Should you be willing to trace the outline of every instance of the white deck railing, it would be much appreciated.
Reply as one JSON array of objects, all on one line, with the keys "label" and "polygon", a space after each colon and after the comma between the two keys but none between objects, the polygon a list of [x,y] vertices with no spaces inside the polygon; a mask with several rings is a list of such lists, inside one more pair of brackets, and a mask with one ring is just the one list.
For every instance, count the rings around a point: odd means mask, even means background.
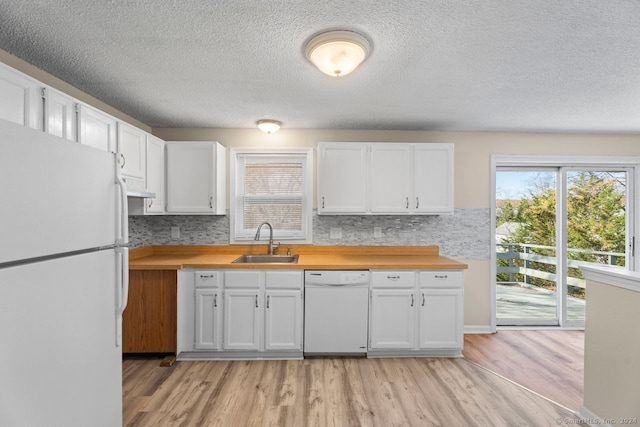
[{"label": "white deck railing", "polygon": [[[534,277],[551,281],[557,282],[557,274],[531,268],[532,263],[539,263],[557,266],[557,261],[556,256],[548,256],[535,253],[534,250],[544,250],[553,252],[555,254],[556,247],[549,246],[515,243],[498,243],[496,249],[497,259],[504,259],[508,260],[508,266],[497,266],[497,273],[509,273],[509,282],[514,282],[514,274],[523,274],[525,283],[530,283],[530,278]],[[567,285],[580,288],[585,288],[585,281],[582,277],[578,269],[582,266],[605,265],[616,266],[619,259],[625,259],[625,254],[621,253],[598,251],[593,251],[570,248],[567,250],[569,257],[571,253],[577,253],[593,255],[599,259],[599,262],[591,262],[572,259],[568,260],[567,264],[569,268],[575,268],[579,276],[571,276],[571,269],[567,278]],[[522,262],[517,262],[517,260],[522,260]]]}]

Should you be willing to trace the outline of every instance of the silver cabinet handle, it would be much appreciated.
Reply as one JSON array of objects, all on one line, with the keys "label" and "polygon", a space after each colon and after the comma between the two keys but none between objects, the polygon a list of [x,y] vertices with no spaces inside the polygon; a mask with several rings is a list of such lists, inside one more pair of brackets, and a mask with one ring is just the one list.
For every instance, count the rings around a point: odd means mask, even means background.
[{"label": "silver cabinet handle", "polygon": [[149,199],[150,201],[148,207],[148,208],[152,208],[151,207],[153,203],[153,199]]},{"label": "silver cabinet handle", "polygon": [[200,276],[201,279],[209,279],[214,277],[214,274],[210,274],[206,275],[202,274]]},{"label": "silver cabinet handle", "polygon": [[267,295],[266,306],[267,309],[270,308],[270,297],[271,296]]},{"label": "silver cabinet handle", "polygon": [[410,198],[406,197],[406,209],[410,208],[409,207],[409,199]]},{"label": "silver cabinet handle", "polygon": [[439,279],[446,279],[449,277],[446,275],[435,275],[434,278]]},{"label": "silver cabinet handle", "polygon": [[255,298],[255,307],[257,308],[259,307],[258,302],[258,295],[256,295]]},{"label": "silver cabinet handle", "polygon": [[425,304],[425,295],[423,292],[422,297],[422,305],[424,308]]},{"label": "silver cabinet handle", "polygon": [[124,167],[126,163],[126,159],[124,155],[125,154],[119,153],[121,160],[121,168],[125,168]]},{"label": "silver cabinet handle", "polygon": [[325,198],[323,195],[322,200],[322,207],[324,210],[325,206]]},{"label": "silver cabinet handle", "polygon": [[414,305],[414,295],[412,292],[411,297],[411,307],[415,306]]},{"label": "silver cabinet handle", "polygon": [[210,204],[209,202],[210,208],[213,208],[212,203],[212,201],[213,197],[210,197]]},{"label": "silver cabinet handle", "polygon": [[419,199],[420,198],[416,197],[416,209],[420,208],[419,207]]},{"label": "silver cabinet handle", "polygon": [[399,280],[400,276],[387,276],[387,279],[392,280]]},{"label": "silver cabinet handle", "polygon": [[217,307],[217,294],[214,294],[214,299],[213,304],[214,308]]}]

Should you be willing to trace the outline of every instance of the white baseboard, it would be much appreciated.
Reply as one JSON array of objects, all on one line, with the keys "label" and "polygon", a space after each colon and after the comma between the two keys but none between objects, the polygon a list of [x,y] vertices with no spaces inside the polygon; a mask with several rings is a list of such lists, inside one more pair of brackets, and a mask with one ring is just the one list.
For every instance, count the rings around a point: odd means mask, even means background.
[{"label": "white baseboard", "polygon": [[492,333],[490,325],[465,325],[464,328],[464,334],[488,334]]},{"label": "white baseboard", "polygon": [[612,427],[612,425],[608,423],[610,420],[603,419],[599,417],[584,406],[581,406],[576,412],[576,414],[582,422],[589,425],[594,427],[597,426],[608,427]]}]

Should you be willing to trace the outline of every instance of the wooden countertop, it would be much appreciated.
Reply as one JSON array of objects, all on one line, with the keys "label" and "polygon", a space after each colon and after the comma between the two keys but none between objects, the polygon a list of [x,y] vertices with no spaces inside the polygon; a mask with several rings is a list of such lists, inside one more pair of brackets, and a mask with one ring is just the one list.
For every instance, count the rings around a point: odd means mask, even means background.
[{"label": "wooden countertop", "polygon": [[[130,253],[129,270],[176,270],[185,268],[208,269],[291,269],[314,270],[352,270],[385,269],[397,270],[408,269],[418,269],[457,270],[469,268],[466,264],[439,255],[438,246],[323,246],[301,245],[291,246],[291,253],[299,255],[298,264],[232,264],[234,260],[244,254],[265,254],[266,245],[227,245],[223,246],[154,246],[132,249]],[[286,253],[286,246],[283,246],[281,253]]]}]

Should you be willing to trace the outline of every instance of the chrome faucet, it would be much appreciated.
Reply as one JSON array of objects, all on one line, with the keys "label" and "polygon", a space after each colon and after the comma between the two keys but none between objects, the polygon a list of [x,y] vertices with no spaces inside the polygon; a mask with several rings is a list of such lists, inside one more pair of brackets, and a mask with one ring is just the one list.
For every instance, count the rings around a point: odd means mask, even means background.
[{"label": "chrome faucet", "polygon": [[273,228],[271,224],[267,222],[264,222],[258,226],[254,241],[255,239],[257,242],[260,238],[260,233],[263,226],[266,225],[269,227],[270,236],[269,237],[269,244],[268,248],[269,252],[269,255],[273,255],[274,250],[279,248],[280,244],[274,245],[273,242]]}]

